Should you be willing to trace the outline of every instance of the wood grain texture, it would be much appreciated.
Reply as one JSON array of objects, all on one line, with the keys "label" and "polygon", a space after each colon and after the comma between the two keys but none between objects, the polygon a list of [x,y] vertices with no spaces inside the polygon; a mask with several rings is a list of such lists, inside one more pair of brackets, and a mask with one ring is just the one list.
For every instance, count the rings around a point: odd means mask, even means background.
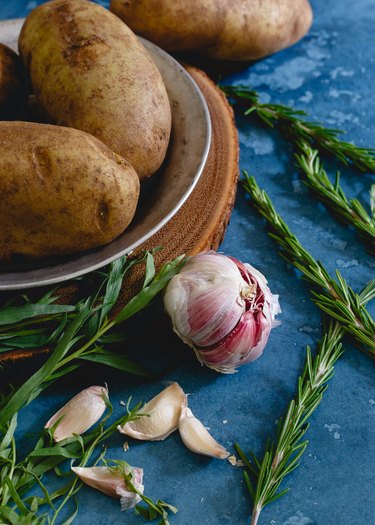
[{"label": "wood grain texture", "polygon": [[[228,103],[225,96],[209,77],[200,69],[187,66],[187,69],[199,86],[206,100],[210,113],[212,125],[212,141],[208,158],[204,171],[193,193],[175,216],[157,233],[137,250],[136,254],[160,245],[164,248],[155,254],[155,262],[157,267],[181,254],[193,254],[212,249],[217,250],[224,236],[234,204],[239,173],[238,164],[239,153],[237,132],[232,109]],[[144,276],[141,268],[136,266],[131,274],[127,276],[126,284],[121,291],[118,302],[112,312],[114,316],[141,287]],[[46,353],[46,349],[27,351],[18,351],[1,354],[0,363],[4,365],[35,358]],[[74,285],[61,287],[58,292],[60,303],[68,304],[74,302],[81,291]],[[31,295],[38,294],[38,290],[33,290]]]}]

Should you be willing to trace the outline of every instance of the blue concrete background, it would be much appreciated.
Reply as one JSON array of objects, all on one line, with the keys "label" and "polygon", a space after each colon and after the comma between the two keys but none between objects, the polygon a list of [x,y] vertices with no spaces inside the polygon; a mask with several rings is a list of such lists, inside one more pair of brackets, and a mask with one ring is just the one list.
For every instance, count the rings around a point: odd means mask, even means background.
[{"label": "blue concrete background", "polygon": [[[282,325],[273,331],[267,349],[262,357],[233,376],[220,376],[198,365],[187,349],[175,355],[175,348],[160,348],[148,342],[150,352],[175,366],[174,371],[165,375],[163,381],[176,380],[190,394],[190,406],[219,441],[231,449],[236,440],[245,450],[252,449],[260,453],[267,437],[275,435],[275,420],[282,414],[295,391],[297,379],[303,365],[306,344],[314,345],[321,335],[321,315],[309,299],[309,288],[278,255],[274,242],[268,238],[264,223],[250,206],[243,192],[239,190],[235,209],[221,250],[249,262],[267,275],[272,291],[280,294],[282,309]],[[347,351],[336,366],[336,373],[320,406],[311,419],[311,427],[307,435],[310,443],[299,468],[286,479],[291,493],[264,510],[260,520],[261,525],[367,525],[375,522],[374,490],[375,461],[373,448],[375,399],[372,362],[357,350],[346,344]],[[228,81],[249,85],[260,91],[264,101],[285,103],[308,111],[311,118],[321,120],[328,126],[345,129],[349,140],[361,145],[375,146],[373,85],[375,81],[374,56],[375,0],[312,0],[316,19],[309,35],[294,47],[257,63]],[[268,192],[283,217],[309,250],[324,263],[330,272],[338,268],[355,290],[360,291],[374,274],[375,262],[366,252],[354,232],[337,223],[300,183],[288,147],[278,134],[254,125],[237,114],[241,148],[241,167],[251,172]],[[126,459],[131,464],[144,467],[146,492],[176,505],[181,510],[170,522],[176,525],[244,525],[249,523],[250,503],[242,481],[242,470],[220,461],[197,456],[185,449],[176,433],[161,443],[130,443],[130,451],[123,453],[121,436],[113,436],[107,457]],[[57,408],[80,389],[91,384],[92,378],[82,373],[73,380],[66,379],[44,394],[20,415],[20,432],[36,432]],[[131,525],[143,522],[130,512],[120,515],[118,503],[89,489],[84,489],[79,493],[80,511],[75,523],[111,524],[120,520]],[[149,399],[162,388],[162,382],[144,383],[105,368],[96,373],[95,381],[108,381],[116,416],[123,411],[118,402],[132,394],[134,401]],[[342,169],[342,186],[350,197],[358,197],[368,206],[371,176],[359,174],[349,169]],[[15,0],[0,3],[0,18],[23,17],[40,2]],[[327,167],[332,175],[335,166],[327,162]]]}]

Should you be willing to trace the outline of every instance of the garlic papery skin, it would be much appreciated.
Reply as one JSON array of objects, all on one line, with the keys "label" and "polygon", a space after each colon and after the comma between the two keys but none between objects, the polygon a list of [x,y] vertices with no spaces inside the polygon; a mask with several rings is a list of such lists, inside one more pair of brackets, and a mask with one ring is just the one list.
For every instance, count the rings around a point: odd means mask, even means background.
[{"label": "garlic papery skin", "polygon": [[173,277],[167,286],[164,297],[165,308],[172,320],[174,330],[180,338],[194,349],[199,360],[208,366],[220,372],[227,373],[234,373],[237,367],[253,360],[260,356],[267,342],[271,329],[278,324],[274,317],[281,312],[277,296],[270,292],[265,277],[256,269],[233,258],[211,251],[192,256],[178,274]]},{"label": "garlic papery skin", "polygon": [[58,442],[64,439],[71,437],[75,434],[82,434],[98,421],[103,414],[107,406],[105,400],[108,396],[108,389],[102,386],[92,386],[83,390],[73,398],[57,412],[52,417],[45,425],[45,428],[51,428],[60,420],[55,429],[53,435],[54,441]]},{"label": "garlic papery skin", "polygon": [[186,447],[195,453],[217,458],[221,459],[225,459],[229,457],[230,453],[213,438],[201,422],[196,418],[188,407],[184,407],[181,412],[179,423],[179,432],[182,440]]},{"label": "garlic papery skin", "polygon": [[[84,483],[93,488],[96,489],[113,498],[120,499],[121,510],[127,510],[132,508],[140,502],[142,498],[135,492],[128,489],[124,476],[120,469],[113,467],[102,466],[100,467],[72,467],[71,469]],[[127,473],[131,472],[132,476],[131,481],[134,486],[143,495],[144,487],[142,483],[143,479],[143,469],[129,466]]]},{"label": "garlic papery skin", "polygon": [[155,397],[143,406],[139,412],[142,414],[140,418],[118,427],[119,431],[124,434],[139,440],[148,440],[150,441],[163,440],[178,428],[181,411],[187,402],[186,394],[177,383],[173,383]]}]

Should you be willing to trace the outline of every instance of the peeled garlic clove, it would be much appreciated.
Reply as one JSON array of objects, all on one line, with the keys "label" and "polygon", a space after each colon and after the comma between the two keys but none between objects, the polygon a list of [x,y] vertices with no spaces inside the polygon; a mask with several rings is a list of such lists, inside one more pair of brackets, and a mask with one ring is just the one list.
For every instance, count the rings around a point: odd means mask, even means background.
[{"label": "peeled garlic clove", "polygon": [[173,383],[146,404],[139,410],[142,415],[139,419],[127,423],[123,426],[118,428],[120,432],[136,439],[154,441],[159,440],[163,440],[178,428],[179,421],[181,410],[186,404],[186,395],[177,383]]},{"label": "peeled garlic clove", "polygon": [[181,438],[186,447],[196,453],[221,459],[225,459],[230,455],[228,451],[215,440],[204,426],[193,414],[189,408],[185,406],[182,410],[179,422],[179,430]]},{"label": "peeled garlic clove", "polygon": [[105,397],[108,397],[108,389],[101,386],[92,386],[82,391],[74,397],[56,413],[52,417],[45,425],[45,428],[51,428],[61,419],[54,431],[53,437],[54,441],[58,442],[66,438],[71,437],[75,434],[82,434],[98,421],[103,414],[106,408]]},{"label": "peeled garlic clove", "polygon": [[[123,475],[117,467],[72,467],[71,470],[86,484],[91,487],[100,491],[109,496],[120,500],[121,510],[128,510],[138,504],[141,500],[140,496],[136,493],[128,489]],[[129,466],[128,472],[132,472],[132,483],[137,490],[143,494],[144,488],[142,484],[143,476],[143,469]]]}]

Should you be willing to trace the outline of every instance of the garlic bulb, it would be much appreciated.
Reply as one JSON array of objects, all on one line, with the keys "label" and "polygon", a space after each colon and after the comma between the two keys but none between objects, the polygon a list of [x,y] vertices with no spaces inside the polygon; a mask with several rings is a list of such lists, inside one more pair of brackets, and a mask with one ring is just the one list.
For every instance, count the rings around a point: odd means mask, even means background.
[{"label": "garlic bulb", "polygon": [[100,491],[109,496],[120,500],[121,506],[121,510],[127,510],[132,508],[140,502],[141,498],[136,492],[129,490],[124,479],[125,475],[132,474],[131,482],[138,491],[143,494],[144,488],[142,484],[143,476],[143,470],[139,468],[127,466],[124,473],[120,467],[110,467],[105,466],[101,467],[72,467],[71,470],[86,484]]},{"label": "garlic bulb", "polygon": [[120,432],[136,439],[153,441],[158,440],[163,440],[177,429],[182,407],[186,405],[186,395],[177,383],[173,383],[143,406],[140,410],[142,416],[138,419],[127,423],[123,426],[118,427]]},{"label": "garlic bulb", "polygon": [[272,328],[279,324],[274,317],[281,311],[277,297],[270,292],[265,277],[253,267],[230,257],[211,251],[193,256],[171,280],[166,289],[164,297],[165,308],[172,320],[174,330],[180,338],[194,349],[199,360],[211,368],[224,373],[233,373],[237,367],[254,360],[262,354]]},{"label": "garlic bulb", "polygon": [[101,386],[92,386],[85,389],[75,396],[57,412],[53,415],[45,425],[45,428],[51,428],[60,420],[55,429],[53,435],[54,441],[58,442],[66,438],[71,437],[75,434],[82,434],[98,421],[103,414],[106,408],[105,397],[108,397],[108,389]]},{"label": "garlic bulb", "polygon": [[179,423],[179,432],[182,440],[186,447],[196,453],[221,459],[225,459],[229,457],[229,452],[215,440],[201,422],[196,418],[188,407],[184,407],[181,412]]}]

